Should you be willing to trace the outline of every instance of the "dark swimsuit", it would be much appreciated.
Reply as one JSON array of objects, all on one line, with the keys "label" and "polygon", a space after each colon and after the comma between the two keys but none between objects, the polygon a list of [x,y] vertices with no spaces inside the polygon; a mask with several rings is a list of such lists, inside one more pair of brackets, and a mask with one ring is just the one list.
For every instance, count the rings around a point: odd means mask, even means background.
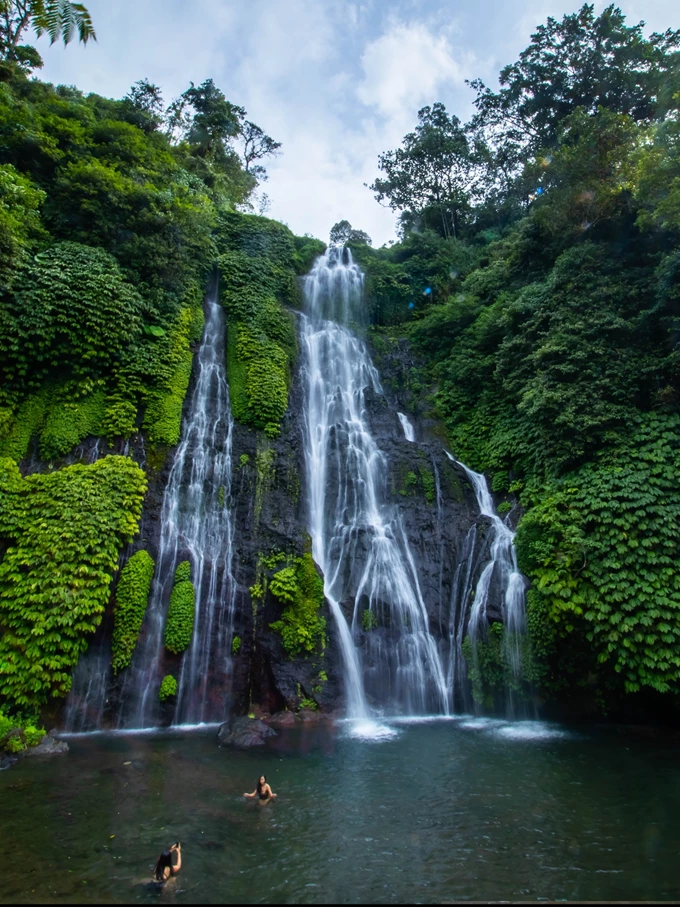
[{"label": "dark swimsuit", "polygon": [[269,799],[270,795],[269,793],[260,793],[259,795],[259,799],[262,801]]}]

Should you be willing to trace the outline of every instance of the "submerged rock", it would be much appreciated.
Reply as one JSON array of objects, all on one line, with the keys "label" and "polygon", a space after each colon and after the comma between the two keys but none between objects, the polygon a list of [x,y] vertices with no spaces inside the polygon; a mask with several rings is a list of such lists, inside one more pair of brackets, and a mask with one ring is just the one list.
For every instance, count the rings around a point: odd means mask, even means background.
[{"label": "submerged rock", "polygon": [[240,717],[221,725],[218,732],[218,746],[231,746],[244,749],[264,745],[267,737],[276,736],[277,732],[260,720],[246,717]]},{"label": "submerged rock", "polygon": [[272,715],[268,720],[268,724],[273,726],[286,727],[292,726],[296,724],[298,720],[293,712],[288,710],[283,710]]}]

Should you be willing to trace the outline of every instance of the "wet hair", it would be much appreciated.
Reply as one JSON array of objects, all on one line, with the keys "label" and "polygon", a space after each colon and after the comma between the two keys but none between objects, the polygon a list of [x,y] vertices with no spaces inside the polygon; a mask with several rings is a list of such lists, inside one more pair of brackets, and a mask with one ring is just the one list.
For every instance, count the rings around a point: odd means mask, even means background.
[{"label": "wet hair", "polygon": [[[258,795],[262,794],[263,789],[267,782],[266,780],[266,776],[265,775],[261,775],[258,779],[257,784],[257,791]],[[263,783],[260,781],[260,777],[264,778],[264,782]]]},{"label": "wet hair", "polygon": [[168,849],[163,851],[159,857],[154,869],[154,878],[159,881],[164,880],[164,870],[167,866],[172,871],[173,866],[172,861],[171,851]]}]

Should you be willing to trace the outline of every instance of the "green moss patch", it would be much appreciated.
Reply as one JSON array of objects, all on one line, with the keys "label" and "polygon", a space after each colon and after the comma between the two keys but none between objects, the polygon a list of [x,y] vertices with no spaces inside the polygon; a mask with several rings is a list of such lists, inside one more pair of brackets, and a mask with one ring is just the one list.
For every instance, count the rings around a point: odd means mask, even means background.
[{"label": "green moss patch", "polygon": [[177,568],[167,616],[164,641],[165,647],[174,654],[180,654],[188,648],[191,642],[194,624],[195,590],[190,577],[191,573],[190,563],[186,561],[179,564]]},{"label": "green moss patch", "polygon": [[147,551],[140,550],[131,557],[121,572],[116,591],[116,600],[114,614],[114,628],[112,645],[113,651],[112,666],[115,674],[129,665],[136,645],[146,609],[154,570],[154,561]]}]

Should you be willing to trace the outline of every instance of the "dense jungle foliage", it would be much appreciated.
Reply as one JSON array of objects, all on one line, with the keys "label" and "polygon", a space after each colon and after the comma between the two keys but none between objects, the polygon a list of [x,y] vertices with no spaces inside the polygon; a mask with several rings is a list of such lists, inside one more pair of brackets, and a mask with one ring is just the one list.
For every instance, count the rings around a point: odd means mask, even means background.
[{"label": "dense jungle foliage", "polygon": [[[118,101],[39,81],[28,74],[41,62],[34,48],[19,43],[28,21],[54,38],[95,38],[92,23],[81,4],[9,2],[0,24],[0,558],[0,704],[17,719],[31,720],[49,699],[69,692],[72,670],[107,607],[120,548],[136,534],[146,479],[126,453],[143,431],[151,471],[162,463],[168,447],[177,444],[196,344],[203,330],[203,297],[219,265],[228,315],[235,417],[275,435],[287,405],[290,366],[296,351],[291,317],[281,305],[296,301],[296,278],[324,245],[309,238],[297,238],[283,225],[251,216],[258,186],[267,176],[261,162],[280,148],[208,79],[165,106],[159,88],[143,79]],[[114,614],[113,667],[116,673],[129,665],[144,616],[154,567],[148,552],[139,551],[129,560],[118,581]],[[175,584],[164,640],[172,652],[182,651],[192,639],[194,589],[188,576]],[[91,466],[67,465],[83,456],[79,444],[98,437],[100,460]],[[163,685],[162,698],[171,697],[172,677]],[[89,512],[77,512],[77,501],[88,501]]]},{"label": "dense jungle foliage", "polygon": [[518,496],[525,511],[516,535],[520,566],[532,581],[527,604],[538,684],[547,697],[587,698],[609,707],[627,692],[674,692],[680,679],[680,358],[680,31],[645,37],[641,25],[630,26],[613,6],[596,16],[588,4],[577,13],[541,25],[518,61],[502,71],[497,93],[474,81],[476,115],[465,126],[440,103],[419,111],[417,128],[378,161],[381,175],[372,186],[377,198],[399,212],[403,238],[391,247],[374,251],[366,240],[349,242],[367,274],[367,296],[377,353],[389,351],[408,337],[418,366],[402,376],[402,394],[445,422],[451,451],[468,464],[491,475],[494,491]]},{"label": "dense jungle foliage", "polygon": [[[502,513],[521,503],[517,545],[521,568],[532,581],[527,600],[534,684],[548,698],[614,708],[632,694],[650,693],[673,701],[680,674],[680,311],[680,31],[648,36],[612,6],[597,16],[587,4],[576,13],[541,25],[516,63],[503,68],[497,92],[475,80],[475,116],[465,125],[439,102],[424,108],[401,146],[380,156],[373,193],[400,215],[400,242],[374,250],[367,235],[343,220],[332,229],[331,242],[348,244],[366,271],[366,305],[377,355],[408,345],[415,359],[398,389],[405,404],[443,421],[455,456],[490,475]],[[234,418],[273,438],[285,413],[297,345],[290,307],[298,305],[298,280],[324,245],[254,213],[265,158],[280,147],[209,79],[165,105],[159,88],[143,79],[118,101],[30,78],[40,56],[20,40],[29,24],[54,39],[95,39],[85,7],[62,0],[8,0],[0,33],[0,706],[15,748],[36,743],[34,719],[48,699],[68,693],[73,668],[109,604],[121,549],[136,535],[147,478],[126,452],[142,436],[152,472],[178,440],[195,349],[203,327],[203,296],[216,272],[227,317],[228,374]],[[283,613],[275,625],[290,655],[323,647],[326,629],[318,616],[321,582],[308,554],[270,578]],[[114,614],[114,670],[125,671],[137,642],[154,568],[150,555],[142,550],[130,558],[117,583]],[[164,634],[167,648],[179,654],[192,642],[194,592],[188,563],[179,566]],[[494,629],[472,676],[478,699],[503,672],[502,643]],[[405,476],[402,494],[433,495],[428,476]],[[101,438],[101,460],[84,466],[77,448],[92,437]],[[158,692],[163,701],[176,695],[177,680],[168,674]]]}]

